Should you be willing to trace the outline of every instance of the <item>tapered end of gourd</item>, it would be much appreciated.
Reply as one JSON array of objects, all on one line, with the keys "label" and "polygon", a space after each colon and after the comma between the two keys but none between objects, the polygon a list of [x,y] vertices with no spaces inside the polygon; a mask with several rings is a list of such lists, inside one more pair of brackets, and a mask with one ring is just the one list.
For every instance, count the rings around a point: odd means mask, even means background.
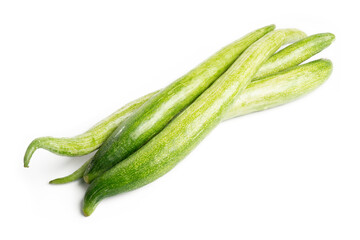
[{"label": "tapered end of gourd", "polygon": [[57,178],[57,179],[50,180],[49,183],[50,184],[62,184],[63,182],[62,183],[61,178]]},{"label": "tapered end of gourd", "polygon": [[83,213],[85,217],[87,217],[91,215],[93,211],[92,209],[91,211],[88,209],[84,209],[83,207]]},{"label": "tapered end of gourd", "polygon": [[333,41],[334,43],[335,38],[336,38],[334,34],[330,33],[318,33],[320,34],[316,34],[309,37],[310,38],[314,39],[315,42],[317,42],[318,48],[318,52],[319,52],[326,48],[332,44]]},{"label": "tapered end of gourd", "polygon": [[81,179],[82,176],[78,174],[76,173],[78,172],[75,172],[67,176],[59,178],[54,179],[50,181],[49,180],[49,184],[64,184],[69,183],[75,181],[79,179]]},{"label": "tapered end of gourd", "polygon": [[271,31],[275,29],[276,27],[276,25],[275,24],[271,24],[269,25],[264,27],[266,30]]},{"label": "tapered end of gourd", "polygon": [[55,185],[60,184],[64,184],[72,182],[76,180],[78,179],[76,179],[67,177],[64,177],[60,178],[54,179],[50,181],[49,180],[49,184],[53,184]]},{"label": "tapered end of gourd", "polygon": [[333,42],[336,38],[334,34],[330,33],[323,33],[323,36],[327,38],[330,42]]},{"label": "tapered end of gourd", "polygon": [[28,147],[25,154],[24,159],[24,167],[27,168],[29,167],[29,163],[31,158],[33,154],[40,146],[41,138],[36,138],[38,139],[33,140]]},{"label": "tapered end of gourd", "polygon": [[91,215],[94,211],[97,205],[98,204],[93,204],[85,199],[84,202],[83,208],[82,210],[85,217],[87,217]]},{"label": "tapered end of gourd", "polygon": [[93,213],[97,206],[104,197],[107,197],[103,194],[105,194],[102,190],[101,192],[101,187],[96,183],[97,181],[96,179],[88,188],[86,192],[83,200],[83,204],[82,211],[84,215],[85,216],[89,216]]},{"label": "tapered end of gourd", "polygon": [[89,163],[90,163],[91,159],[90,157],[90,159],[86,161],[83,165],[74,172],[69,175],[68,175],[64,177],[55,179],[50,181],[49,183],[52,184],[63,184],[75,181],[80,179],[83,177],[84,173],[87,168]]},{"label": "tapered end of gourd", "polygon": [[330,33],[324,33],[324,36],[327,40],[327,45],[326,47],[330,46],[336,39],[336,36],[334,34]]},{"label": "tapered end of gourd", "polygon": [[323,82],[327,80],[330,76],[333,70],[333,64],[331,60],[329,59],[323,58],[316,61],[322,62],[323,66],[322,68],[325,73],[326,77],[325,76]]},{"label": "tapered end of gourd", "polygon": [[268,25],[264,27],[257,30],[257,31],[264,32],[266,34],[274,30],[275,30],[276,26],[273,24],[269,25]]}]

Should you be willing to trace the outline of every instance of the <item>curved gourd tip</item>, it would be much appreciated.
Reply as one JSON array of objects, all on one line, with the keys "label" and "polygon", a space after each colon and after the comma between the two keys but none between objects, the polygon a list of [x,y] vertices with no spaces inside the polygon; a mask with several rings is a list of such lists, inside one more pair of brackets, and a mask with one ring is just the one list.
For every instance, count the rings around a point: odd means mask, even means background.
[{"label": "curved gourd tip", "polygon": [[63,178],[56,178],[58,179],[54,179],[50,181],[49,180],[49,184],[63,184],[64,182],[63,183]]},{"label": "curved gourd tip", "polygon": [[331,42],[335,41],[336,37],[334,34],[330,33],[324,33],[324,37],[325,35]]},{"label": "curved gourd tip", "polygon": [[332,66],[333,65],[331,60],[326,58],[322,58],[319,60],[321,60],[327,63]]},{"label": "curved gourd tip", "polygon": [[33,140],[28,147],[25,154],[24,159],[24,167],[28,168],[29,167],[29,163],[31,158],[33,154],[40,146],[40,138],[36,138],[38,139]]},{"label": "curved gourd tip", "polygon": [[321,81],[323,82],[327,80],[330,76],[332,74],[333,68],[333,64],[331,60],[325,58],[321,58],[312,62],[314,63],[318,63],[319,71],[320,69],[322,73],[324,77],[323,77]]},{"label": "curved gourd tip", "polygon": [[258,29],[255,31],[259,31],[268,33],[274,30],[276,27],[274,24],[270,24],[272,25],[268,25]]},{"label": "curved gourd tip", "polygon": [[324,60],[326,62],[329,69],[329,77],[332,72],[333,70],[333,64],[331,60],[327,59],[321,59]]},{"label": "curved gourd tip", "polygon": [[89,217],[91,214],[92,213],[88,213],[84,210],[83,209],[83,213],[85,217]]},{"label": "curved gourd tip", "polygon": [[330,33],[317,33],[319,34],[315,34],[309,37],[313,37],[316,38],[321,39],[321,43],[322,41],[325,45],[326,43],[326,47],[330,45],[331,43],[335,41],[336,38],[334,34]]},{"label": "curved gourd tip", "polygon": [[85,194],[83,201],[83,205],[82,209],[84,216],[90,216],[94,211],[100,202],[104,197],[102,194],[99,194],[99,190],[97,185],[91,184],[88,188]]},{"label": "curved gourd tip", "polygon": [[314,60],[308,63],[301,65],[299,66],[303,66],[313,64],[317,66],[318,68],[318,70],[330,70],[331,72],[333,65],[333,64],[331,60],[326,58],[319,58],[321,59]]},{"label": "curved gourd tip", "polygon": [[61,178],[57,178],[50,181],[49,180],[49,184],[53,184],[57,185],[60,184],[64,184],[72,182],[81,178],[82,177],[76,178],[72,178],[71,174],[70,176],[63,177]]},{"label": "curved gourd tip", "polygon": [[94,211],[96,207],[97,206],[90,206],[87,204],[85,202],[82,210],[85,217],[87,217],[91,215]]},{"label": "curved gourd tip", "polygon": [[302,39],[307,37],[308,36],[304,31],[294,28],[296,29],[292,29],[298,36],[299,39]]},{"label": "curved gourd tip", "polygon": [[332,61],[329,59],[324,58],[320,58],[320,59],[313,61],[315,62],[319,62],[323,64],[327,67],[331,69],[332,69],[333,65]]},{"label": "curved gourd tip", "polygon": [[305,32],[301,31],[299,33],[299,40],[300,40],[307,37],[308,36]]},{"label": "curved gourd tip", "polygon": [[267,26],[264,27],[270,30],[274,30],[276,27],[276,25],[275,24],[271,24]]},{"label": "curved gourd tip", "polygon": [[49,183],[52,184],[63,184],[75,181],[82,178],[86,169],[87,168],[89,164],[92,159],[91,157],[90,159],[85,162],[82,166],[72,173],[64,177],[55,179],[50,181]]},{"label": "curved gourd tip", "polygon": [[281,29],[278,31],[283,31],[285,34],[285,43],[283,44],[293,43],[291,42],[296,42],[303,39],[307,37],[307,34],[304,32],[298,29],[294,28],[290,28],[286,29]]}]

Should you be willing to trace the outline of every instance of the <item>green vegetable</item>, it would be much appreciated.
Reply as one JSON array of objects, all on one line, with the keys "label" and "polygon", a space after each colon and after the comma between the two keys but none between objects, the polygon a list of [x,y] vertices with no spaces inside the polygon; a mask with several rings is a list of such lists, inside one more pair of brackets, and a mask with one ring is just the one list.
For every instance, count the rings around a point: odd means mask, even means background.
[{"label": "green vegetable", "polygon": [[[241,53],[248,47],[267,33],[275,29],[275,25],[270,25],[259,29],[232,43],[222,49],[187,74],[176,81],[171,85],[152,96],[151,103],[153,104],[159,101],[165,102],[167,96],[171,96],[170,100],[176,100],[184,102],[181,105],[171,111],[174,116],[179,111],[184,107],[191,103],[193,100],[225,71],[226,71]],[[72,139],[56,139],[48,137],[36,139],[32,142],[28,148],[24,158],[24,166],[28,167],[30,159],[35,150],[42,147],[55,153],[63,155],[74,156],[84,155],[84,153],[97,148],[109,137],[108,134],[104,134],[101,124],[95,129],[90,129],[84,136],[80,135]],[[128,117],[127,110],[134,113],[133,109],[126,109],[119,114]],[[174,106],[162,105],[160,110],[164,111],[165,107],[170,109]],[[112,127],[124,122],[124,118],[120,121],[110,127]],[[96,160],[103,151],[100,151],[94,159]],[[166,117],[171,119],[170,112]],[[109,123],[113,120],[109,119],[105,122]],[[146,108],[151,106],[149,102]],[[146,120],[146,118],[142,118],[141,120]],[[165,119],[163,125],[166,121],[170,121]],[[136,145],[133,141],[132,145]],[[151,115],[147,114],[148,118]],[[137,112],[141,110],[139,108]],[[184,87],[185,85],[189,88]]]},{"label": "green vegetable", "polygon": [[[331,69],[331,62],[327,60],[317,60],[276,74],[251,83],[247,87],[231,106],[225,115],[223,121],[236,117],[245,115],[250,113],[275,107],[292,101],[310,92],[322,84],[327,79]],[[82,178],[90,159],[79,169],[68,176],[50,181],[50,183],[57,184],[67,183]]]},{"label": "green vegetable", "polygon": [[100,147],[84,174],[84,181],[90,182],[110,168],[130,155],[142,146],[167,125],[169,121],[191,103],[221,75],[226,71],[242,52],[258,39],[274,28],[272,26],[258,30],[235,42],[229,45],[218,52],[184,76],[180,78],[156,94],[147,101],[128,118],[121,123]]},{"label": "green vegetable", "polygon": [[132,114],[134,110],[138,109],[142,105],[155,93],[151,93],[138,99],[129,103],[108,117],[106,118],[84,133],[79,135],[72,138],[63,138],[43,137],[33,140],[27,149],[25,154],[24,161],[24,167],[28,167],[31,157],[35,151],[39,148],[43,148],[52,152],[60,155],[71,156],[82,156],[92,152],[98,148],[118,125]]},{"label": "green vegetable", "polygon": [[[121,123],[119,125],[99,149],[90,163],[84,174],[84,180],[88,183],[112,167],[132,154],[158,133],[180,112],[189,105],[222,74],[249,45],[247,40],[245,45],[241,39],[235,44],[240,47],[237,48],[232,44],[226,47],[186,75],[169,85],[147,101],[128,118]],[[288,30],[287,34],[291,35],[293,41],[303,38],[306,35],[300,30]]]},{"label": "green vegetable", "polygon": [[209,132],[220,123],[231,105],[250,82],[252,78],[263,63],[281,46],[289,40],[293,40],[294,35],[291,31],[283,30],[278,30],[269,33],[253,44],[237,59],[233,65],[206,90],[189,106],[175,118],[160,132],[141,148],[126,159],[115,166],[93,181],[90,185],[85,195],[83,211],[86,216],[90,215],[101,200],[106,197],[141,187],[157,179],[173,168],[176,164],[194,149]]},{"label": "green vegetable", "polygon": [[321,60],[317,60],[298,66],[287,69],[277,74],[266,77],[257,81],[252,82],[240,96],[240,97],[236,99],[231,108],[225,113],[224,120],[225,120],[255,112],[264,110],[285,104],[294,100],[310,92],[318,87],[328,79],[332,71],[332,64],[330,60],[322,59]]},{"label": "green vegetable", "polygon": [[90,159],[85,162],[81,167],[71,174],[65,177],[55,179],[50,181],[49,183],[52,184],[63,184],[71,182],[79,179],[83,177],[85,171],[88,165],[92,159],[91,157]]},{"label": "green vegetable", "polygon": [[[82,156],[90,153],[96,150],[124,119],[131,115],[131,113],[137,109],[152,96],[160,91],[160,90],[142,97],[126,105],[95,125],[95,126],[84,133],[72,138],[65,138],[43,137],[35,139],[29,146],[24,157],[24,165],[27,167],[31,157],[35,150],[39,148],[43,148],[60,155],[71,156]],[[291,67],[301,63],[300,59],[304,61],[329,46],[334,39],[334,35],[330,33],[323,33],[310,36],[291,45],[285,48],[268,59],[262,66],[254,77],[256,79],[262,78],[268,75],[273,74],[288,67]]]},{"label": "green vegetable", "polygon": [[322,33],[309,36],[283,49],[268,59],[262,66],[256,74],[254,78],[256,80],[270,75],[274,73],[279,72],[288,68],[299,64],[308,59],[312,56],[320,52],[327,47],[334,41],[335,37],[332,33]]}]

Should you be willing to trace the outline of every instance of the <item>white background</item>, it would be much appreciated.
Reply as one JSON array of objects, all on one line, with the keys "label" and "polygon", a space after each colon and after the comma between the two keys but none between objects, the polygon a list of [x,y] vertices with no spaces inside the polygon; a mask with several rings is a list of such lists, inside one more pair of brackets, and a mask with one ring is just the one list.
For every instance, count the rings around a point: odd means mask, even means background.
[{"label": "white background", "polygon": [[[360,239],[360,201],[359,106],[360,100],[359,57],[359,13],[354,1],[275,1],[80,1],[74,0],[52,1],[5,1],[0,2],[0,102],[1,106],[0,143],[1,148],[0,203],[1,239],[182,239]],[[57,186],[48,185],[48,180],[66,175],[82,164],[88,157],[77,158],[61,157],[40,149],[34,154],[29,169],[23,169],[22,159],[27,146],[35,137],[46,136],[69,137],[83,132],[100,120],[131,100],[165,86],[192,68],[222,47],[249,32],[268,24],[276,24],[278,28],[298,28],[310,35],[322,32],[333,32],[337,38],[331,47],[312,59],[323,57],[331,59],[335,66],[330,79],[316,91],[297,101],[281,107],[231,120],[221,124],[184,160],[173,170],[160,179],[141,189],[104,200],[89,218],[84,217],[81,212],[81,203],[86,187],[85,183],[78,182]]]}]

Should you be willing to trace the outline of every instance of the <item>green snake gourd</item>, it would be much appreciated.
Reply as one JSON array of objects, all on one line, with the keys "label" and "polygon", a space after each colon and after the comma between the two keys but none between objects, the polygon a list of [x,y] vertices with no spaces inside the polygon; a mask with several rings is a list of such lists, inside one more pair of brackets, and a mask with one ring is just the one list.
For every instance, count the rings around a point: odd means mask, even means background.
[{"label": "green snake gourd", "polygon": [[207,89],[189,106],[175,118],[161,131],[141,148],[123,161],[118,164],[93,181],[90,185],[85,195],[84,202],[83,211],[86,216],[90,215],[94,210],[99,202],[106,197],[138,188],[147,184],[155,180],[163,175],[173,168],[178,162],[191,152],[211,130],[217,126],[239,94],[243,91],[250,82],[255,73],[266,60],[287,41],[292,41],[294,37],[299,37],[291,31],[285,30],[277,30],[267,34],[248,48],[234,63],[228,70]]}]

